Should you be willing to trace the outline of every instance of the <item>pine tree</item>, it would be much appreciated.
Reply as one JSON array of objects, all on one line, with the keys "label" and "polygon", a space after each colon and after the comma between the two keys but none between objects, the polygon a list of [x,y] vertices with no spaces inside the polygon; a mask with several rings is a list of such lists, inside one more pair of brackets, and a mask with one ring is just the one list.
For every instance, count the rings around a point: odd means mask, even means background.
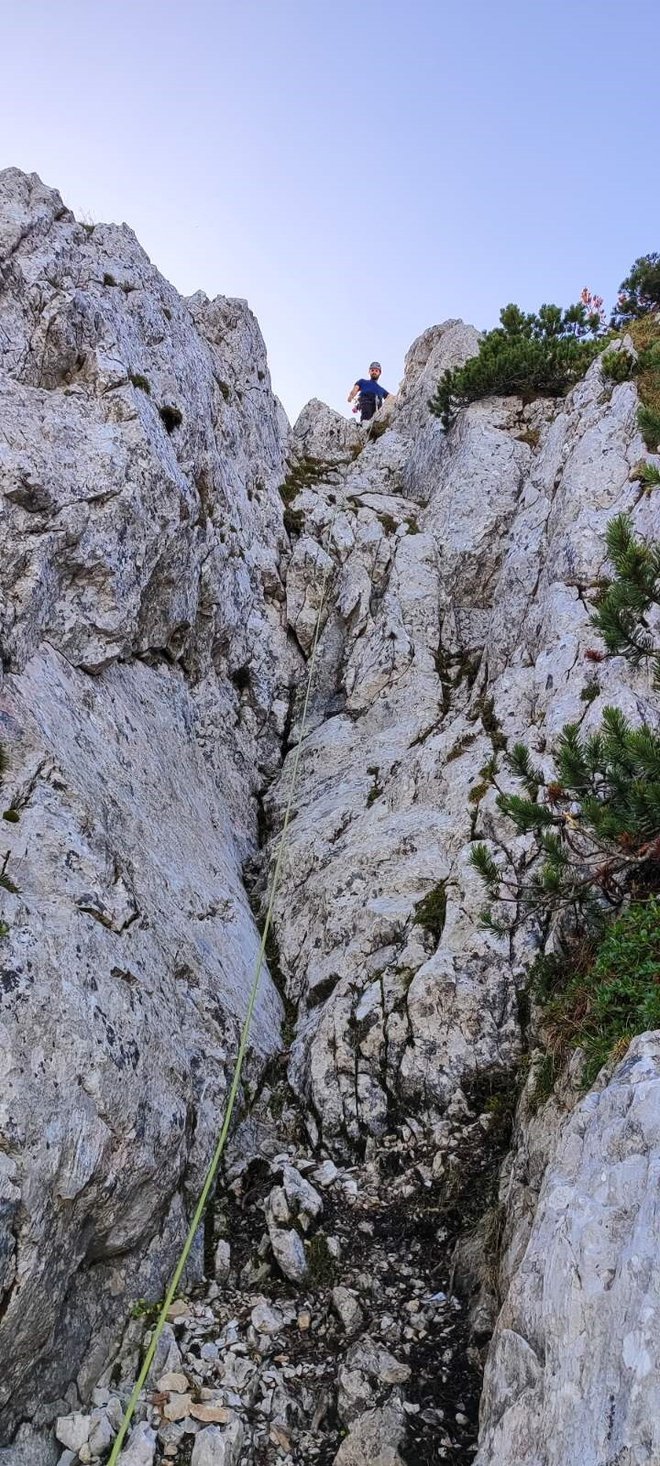
[{"label": "pine tree", "polygon": [[555,305],[542,305],[537,314],[526,314],[512,303],[500,311],[500,326],[482,336],[478,355],[468,360],[463,367],[446,371],[430,404],[432,412],[441,418],[445,427],[449,427],[459,409],[473,401],[492,395],[518,395],[528,402],[540,396],[559,396],[580,379],[602,346],[602,322],[599,309],[593,309],[592,298],[585,292],[585,300],[564,310]]},{"label": "pine tree", "polygon": [[655,687],[660,687],[660,648],[656,644],[647,620],[651,608],[660,606],[660,544],[648,544],[634,535],[630,514],[619,514],[608,524],[606,535],[608,554],[615,570],[615,576],[602,595],[591,621],[601,634],[609,654],[626,656],[635,666],[650,660]]},{"label": "pine tree", "polygon": [[612,326],[620,328],[648,313],[660,310],[660,254],[652,253],[638,258],[634,263],[628,275],[621,284],[616,308],[612,318]]}]

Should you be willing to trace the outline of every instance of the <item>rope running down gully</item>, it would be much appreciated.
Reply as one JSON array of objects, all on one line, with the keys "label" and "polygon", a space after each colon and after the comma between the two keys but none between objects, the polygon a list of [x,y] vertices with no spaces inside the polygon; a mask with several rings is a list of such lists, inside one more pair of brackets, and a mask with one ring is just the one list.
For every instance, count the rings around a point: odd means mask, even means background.
[{"label": "rope running down gully", "polygon": [[[116,1466],[142,1391],[145,1386],[170,1308],[174,1300],[198,1229],[201,1223],[227,1139],[249,1040],[267,942],[280,880],[290,821],[297,784],[302,746],[304,741],[308,708],[314,674],[323,613],[330,571],[330,566],[325,571],[309,661],[309,667],[298,740],[295,752],[289,792],[274,870],[270,896],[249,997],[223,1122],[186,1238],[158,1316],[143,1363],[126,1408],[107,1466]],[[336,505],[327,531],[326,546],[330,543],[338,506]]]}]

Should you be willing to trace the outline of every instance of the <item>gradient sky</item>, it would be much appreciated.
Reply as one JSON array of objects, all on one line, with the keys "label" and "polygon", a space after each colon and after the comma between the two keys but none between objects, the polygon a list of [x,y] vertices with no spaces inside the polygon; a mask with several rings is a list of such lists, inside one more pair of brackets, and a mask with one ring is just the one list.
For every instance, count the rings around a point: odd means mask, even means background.
[{"label": "gradient sky", "polygon": [[57,187],[79,217],[129,222],[159,269],[182,291],[246,296],[266,337],[274,385],[291,417],[314,395],[347,413],[346,392],[375,355],[383,362],[383,385],[396,389],[409,343],[427,326],[456,315],[488,328],[509,299],[531,309],[548,300],[568,305],[586,283],[610,303],[635,256],[660,248],[660,110],[657,105],[660,17],[657,0],[339,0],[187,0],[0,0],[0,166],[16,164]]}]

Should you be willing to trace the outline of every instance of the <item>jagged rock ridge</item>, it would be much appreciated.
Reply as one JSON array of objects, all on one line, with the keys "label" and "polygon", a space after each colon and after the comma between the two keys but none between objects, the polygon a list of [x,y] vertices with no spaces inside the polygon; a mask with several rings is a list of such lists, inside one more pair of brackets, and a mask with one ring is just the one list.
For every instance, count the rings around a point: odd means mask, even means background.
[{"label": "jagged rock ridge", "polygon": [[[597,362],[565,402],[474,404],[446,436],[426,405],[439,372],[475,352],[479,334],[455,320],[430,329],[410,348],[401,395],[370,438],[318,402],[308,404],[291,436],[270,390],[261,337],[242,302],[180,300],[151,267],[128,229],[77,226],[54,192],[12,170],[2,182],[0,329],[5,503],[5,739],[13,748],[7,791],[22,813],[7,835],[20,893],[7,901],[5,1189],[5,1337],[12,1340],[3,1415],[6,1440],[20,1420],[44,1421],[94,1400],[99,1421],[61,1427],[80,1431],[84,1459],[95,1459],[130,1382],[141,1325],[131,1325],[113,1369],[102,1371],[120,1320],[139,1291],[156,1295],[211,1145],[257,937],[240,870],[259,871],[254,794],[265,793],[264,850],[252,902],[263,892],[289,788],[303,677],[326,570],[332,578],[271,955],[292,1031],[287,1079],[271,1064],[237,1138],[214,1219],[229,1241],[206,1297],[176,1318],[159,1374],[184,1376],[143,1407],[134,1460],[257,1461],[337,1460],[339,1466],[473,1458],[480,1363],[503,1300],[487,1367],[478,1466],[651,1463],[657,1450],[653,1371],[657,1280],[648,1262],[659,1239],[648,1183],[657,1163],[660,1056],[655,1038],[641,1039],[612,1077],[580,1102],[574,1089],[534,1118],[523,1109],[496,1205],[496,1167],[508,1134],[523,1042],[518,1000],[530,954],[522,938],[498,938],[478,925],[483,896],[468,853],[478,837],[515,865],[528,853],[499,812],[488,771],[494,753],[520,736],[544,766],[555,734],[570,717],[595,727],[605,701],[649,717],[649,683],[616,659],[599,668],[599,696],[585,702],[590,590],[603,572],[605,523],[628,507],[643,533],[658,534],[657,511],[629,479],[640,453],[634,385],[607,383]],[[266,977],[254,1040],[252,1080],[279,1046],[280,1000]],[[23,1432],[10,1448],[52,1459],[52,1441]],[[317,1174],[325,1208],[311,1212],[306,1173]],[[504,1211],[504,1263],[497,1279],[497,1231]],[[190,1413],[200,1391],[218,1418]],[[288,538],[276,489],[286,479]],[[310,1266],[329,1249],[328,1278]]]}]

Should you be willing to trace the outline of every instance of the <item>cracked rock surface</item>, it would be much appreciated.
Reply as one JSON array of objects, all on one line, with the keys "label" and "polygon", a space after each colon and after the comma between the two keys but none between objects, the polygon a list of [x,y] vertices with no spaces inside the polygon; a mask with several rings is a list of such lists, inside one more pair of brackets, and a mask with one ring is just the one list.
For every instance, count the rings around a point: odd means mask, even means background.
[{"label": "cracked rock surface", "polygon": [[[185,1196],[196,1192],[210,1153],[260,940],[241,879],[242,864],[256,846],[255,793],[278,758],[292,657],[281,624],[280,552],[288,547],[279,495],[288,427],[272,393],[259,329],[243,301],[182,299],[157,273],[127,227],[78,225],[56,192],[14,169],[0,175],[0,476],[2,483],[2,740],[11,756],[4,794],[21,818],[4,829],[17,893],[6,902],[1,1015],[2,1109],[2,1439],[9,1441],[18,1420],[52,1420],[70,1387],[85,1397],[117,1328],[135,1297],[160,1287],[182,1235]],[[281,1002],[265,974],[252,1041],[257,1064],[278,1045]]]},{"label": "cracked rock surface", "polygon": [[291,431],[270,386],[263,340],[244,301],[179,297],[152,266],[127,226],[82,226],[34,174],[0,173],[0,390],[2,741],[11,756],[2,795],[20,817],[2,828],[16,893],[4,892],[0,1029],[0,1466],[77,1466],[106,1459],[217,1134],[254,966],[300,732],[305,679],[320,606],[321,628],[299,778],[236,1128],[205,1227],[168,1319],[122,1466],[332,1466],[469,1466],[657,1466],[656,1152],[660,1094],[657,1035],[647,1035],[582,1098],[575,1073],[539,1114],[517,1096],[526,1041],[520,999],[532,953],[527,939],[482,928],[483,891],[468,857],[477,838],[511,871],[524,868],[531,850],[498,811],[493,780],[508,788],[504,749],[519,738],[549,772],[553,739],[568,719],[594,728],[606,703],[657,721],[648,679],[618,659],[589,663],[591,601],[605,568],[605,525],[628,508],[640,533],[660,537],[657,503],[630,476],[642,453],[634,384],[605,381],[598,361],[566,399],[523,405],[515,397],[473,404],[446,435],[427,403],[440,374],[477,351],[479,332],[455,319],[430,328],[410,347],[402,389],[367,433],[314,399]]}]

